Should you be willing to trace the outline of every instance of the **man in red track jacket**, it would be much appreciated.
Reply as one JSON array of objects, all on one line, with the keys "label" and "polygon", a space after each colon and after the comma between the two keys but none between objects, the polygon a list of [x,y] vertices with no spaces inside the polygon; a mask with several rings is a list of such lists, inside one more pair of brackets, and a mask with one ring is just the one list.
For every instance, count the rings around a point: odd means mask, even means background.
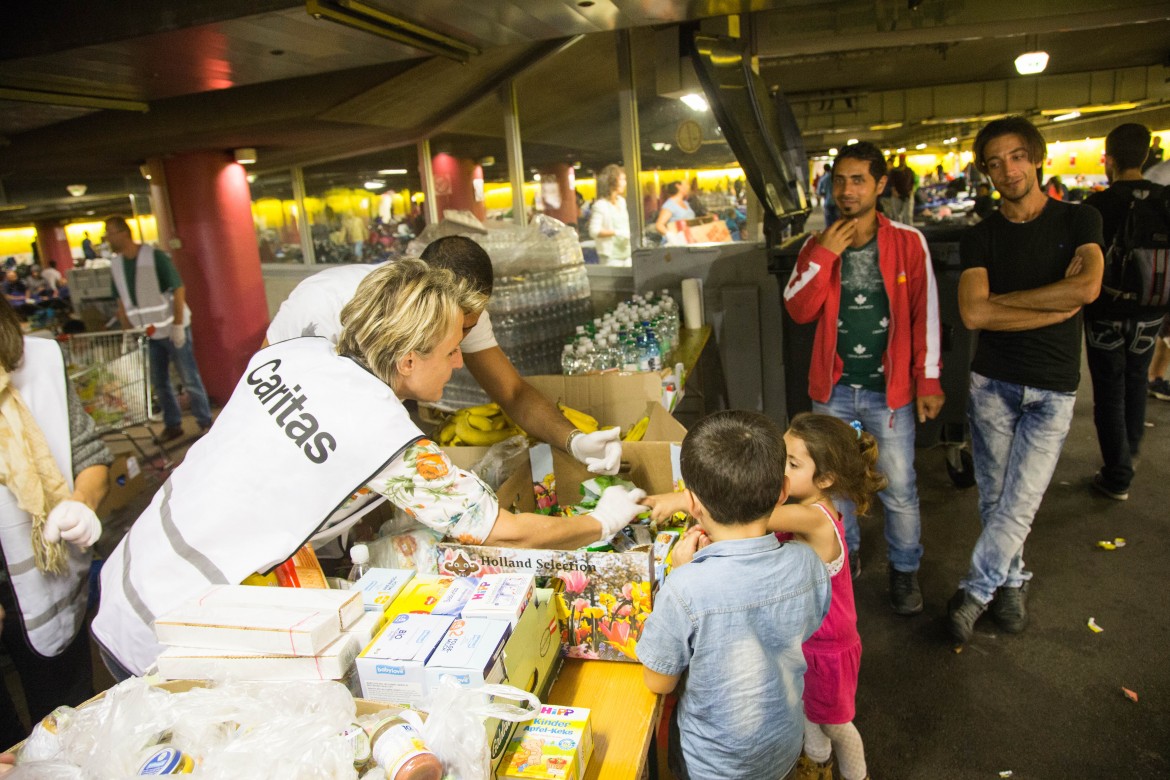
[{"label": "man in red track jacket", "polygon": [[[861,423],[879,442],[879,467],[890,483],[879,496],[885,509],[885,533],[888,545],[891,606],[897,614],[912,615],[924,609],[916,574],[922,554],[920,517],[914,465],[915,422],[936,418],[945,400],[940,383],[940,328],[937,291],[925,238],[916,229],[890,220],[876,212],[877,199],[885,184],[887,169],[881,151],[862,141],[842,148],[833,168],[833,193],[842,218],[805,242],[784,294],[786,308],[797,323],[817,322],[808,381],[814,411]],[[860,535],[852,504],[840,500],[855,578],[860,570],[858,551]]]}]

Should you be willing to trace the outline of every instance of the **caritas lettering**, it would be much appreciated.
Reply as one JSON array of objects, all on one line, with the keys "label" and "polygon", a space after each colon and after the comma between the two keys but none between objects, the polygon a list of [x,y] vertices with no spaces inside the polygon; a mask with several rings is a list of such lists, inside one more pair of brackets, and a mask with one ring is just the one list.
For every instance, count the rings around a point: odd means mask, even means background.
[{"label": "caritas lettering", "polygon": [[307,396],[298,394],[301,389],[299,384],[290,388],[276,371],[280,368],[281,360],[274,358],[252,370],[246,377],[248,384],[253,387],[254,394],[279,427],[283,429],[287,437],[301,447],[306,457],[314,463],[324,464],[337,445],[335,437],[328,432],[320,430],[319,422],[314,415],[304,410]]}]

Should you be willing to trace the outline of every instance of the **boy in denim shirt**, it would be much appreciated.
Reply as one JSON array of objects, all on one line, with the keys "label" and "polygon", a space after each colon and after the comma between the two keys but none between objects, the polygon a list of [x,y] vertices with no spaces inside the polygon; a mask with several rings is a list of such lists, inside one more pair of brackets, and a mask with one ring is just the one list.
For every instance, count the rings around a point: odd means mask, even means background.
[{"label": "boy in denim shirt", "polygon": [[728,411],[705,417],[684,438],[680,462],[689,511],[700,523],[678,542],[673,553],[674,570],[661,587],[636,648],[648,688],[661,695],[675,690],[685,671],[686,675],[671,722],[670,768],[679,779],[783,778],[792,770],[801,752],[803,740],[802,682],[806,668],[802,645],[818,628],[828,611],[831,597],[830,578],[818,555],[802,543],[781,543],[766,528],[774,506],[786,498],[785,469],[787,458],[781,431],[766,417],[752,412]]}]

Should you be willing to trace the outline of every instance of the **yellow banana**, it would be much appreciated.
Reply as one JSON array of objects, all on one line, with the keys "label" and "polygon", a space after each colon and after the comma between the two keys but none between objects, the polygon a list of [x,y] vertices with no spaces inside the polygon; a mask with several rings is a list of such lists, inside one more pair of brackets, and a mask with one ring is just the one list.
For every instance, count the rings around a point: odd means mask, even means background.
[{"label": "yellow banana", "polygon": [[493,402],[486,404],[463,409],[460,411],[470,414],[479,415],[485,417],[490,417],[503,413],[498,403]]},{"label": "yellow banana", "polygon": [[464,417],[456,417],[456,435],[464,444],[472,446],[489,446],[512,436],[520,433],[519,429],[513,428],[506,428],[496,431],[483,431],[472,427]]},{"label": "yellow banana", "polygon": [[439,445],[446,446],[450,445],[456,434],[456,427],[454,419],[451,418],[441,427],[438,433]]},{"label": "yellow banana", "polygon": [[470,426],[481,431],[490,431],[494,429],[493,420],[487,417],[470,413],[466,415],[467,422]]},{"label": "yellow banana", "polygon": [[567,420],[584,433],[592,433],[598,430],[599,424],[595,418],[585,413],[567,406],[561,403],[557,403],[558,408]]},{"label": "yellow banana", "polygon": [[635,424],[629,430],[623,440],[627,442],[634,442],[641,441],[645,434],[649,423],[649,416],[644,416]]}]

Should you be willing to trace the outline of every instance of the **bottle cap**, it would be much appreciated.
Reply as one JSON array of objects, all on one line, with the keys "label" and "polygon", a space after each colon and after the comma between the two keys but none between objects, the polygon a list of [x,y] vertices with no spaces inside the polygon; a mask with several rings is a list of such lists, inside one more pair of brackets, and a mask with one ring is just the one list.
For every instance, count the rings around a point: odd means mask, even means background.
[{"label": "bottle cap", "polygon": [[370,558],[369,550],[367,544],[354,544],[350,551],[350,555],[352,563],[357,564],[365,564],[369,562]]}]

